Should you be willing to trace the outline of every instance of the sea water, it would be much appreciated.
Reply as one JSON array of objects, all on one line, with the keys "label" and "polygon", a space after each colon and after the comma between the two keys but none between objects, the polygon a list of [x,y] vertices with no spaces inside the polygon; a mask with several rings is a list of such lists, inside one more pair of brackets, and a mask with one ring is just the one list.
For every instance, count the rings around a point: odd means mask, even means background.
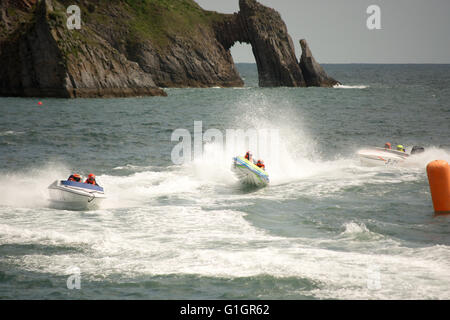
[{"label": "sea water", "polygon": [[[124,99],[58,99],[0,98],[0,299],[450,299],[450,216],[434,216],[426,173],[426,164],[438,158],[450,162],[450,65],[325,65],[326,71],[344,84],[336,88],[258,88],[256,65],[240,64],[238,68],[246,84],[244,88],[167,89],[168,97],[148,97]],[[203,131],[213,128],[225,133],[227,129],[277,129],[280,137],[280,147],[275,154],[267,149],[265,160],[271,183],[264,189],[242,189],[231,170],[231,157],[244,154],[247,149],[225,152],[217,142],[205,143],[202,156],[182,165],[174,165],[170,154],[177,143],[170,140],[175,129],[194,131],[194,121],[202,121]],[[69,211],[52,209],[49,205],[47,188],[55,179],[66,179],[73,171],[85,175],[95,172],[108,197],[97,211]],[[426,151],[401,166],[363,167],[355,153],[368,146],[382,146],[386,143],[424,146]]]}]

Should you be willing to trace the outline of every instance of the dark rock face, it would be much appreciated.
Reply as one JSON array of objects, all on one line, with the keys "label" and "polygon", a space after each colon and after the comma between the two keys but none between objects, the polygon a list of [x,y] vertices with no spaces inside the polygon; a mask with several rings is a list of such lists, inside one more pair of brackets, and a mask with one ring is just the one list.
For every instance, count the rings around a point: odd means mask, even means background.
[{"label": "dark rock face", "polygon": [[[71,33],[63,27],[64,18],[57,22],[58,16],[52,14],[57,4],[50,0],[40,1],[34,14],[35,21],[29,24],[26,33],[19,29],[5,41],[0,42],[0,60],[2,64],[0,75],[0,96],[36,96],[69,98],[82,97],[119,97],[149,95],[166,95],[164,91],[157,87],[149,74],[142,71],[137,64],[129,61],[102,39],[89,34],[90,47],[81,39],[75,39]],[[70,50],[74,54],[67,54]],[[21,6],[25,3],[18,2]]]},{"label": "dark rock face", "polygon": [[[113,19],[107,22],[97,19],[86,20],[85,25],[114,49],[121,53],[130,61],[137,64],[142,71],[150,76],[156,85],[163,88],[178,87],[242,87],[244,84],[235,66],[230,51],[223,48],[217,39],[212,25],[212,21],[223,19],[224,15],[214,12],[205,11],[192,0],[174,1],[172,9],[167,8],[167,0],[143,1],[140,8],[150,15],[157,12],[157,17],[137,17],[134,7],[127,6],[129,1],[119,1],[107,6],[98,5],[94,10],[101,16],[113,17]],[[160,19],[154,25],[148,26],[151,30],[145,30],[144,34],[133,35],[133,24],[139,19],[139,28],[146,24],[141,19],[150,21]],[[176,19],[185,30],[180,30],[179,26],[174,31],[170,24]],[[181,14],[177,12],[177,8],[181,5],[185,5]],[[152,33],[157,33],[156,39],[152,38]],[[196,20],[192,24],[189,19]],[[107,31],[105,24],[109,26]]]},{"label": "dark rock face", "polygon": [[313,56],[305,39],[301,39],[300,43],[302,51],[302,55],[300,61],[300,67],[302,71],[307,87],[313,86],[322,87],[332,87],[341,83],[328,76],[320,65],[316,61]]},{"label": "dark rock face", "polygon": [[52,36],[48,25],[45,19],[47,7],[44,3],[36,9],[36,23],[23,34],[18,33],[9,41],[2,44],[2,49],[0,53],[0,59],[2,62],[2,71],[0,74],[0,95],[21,96],[52,96],[67,97],[68,93],[64,88],[64,69],[62,65],[57,63],[62,58],[55,41]]},{"label": "dark rock face", "polygon": [[240,12],[228,17],[222,22],[216,25],[216,31],[217,37],[225,49],[229,50],[232,45],[237,41],[251,44],[257,65],[259,77],[259,85],[262,87],[269,87],[286,86],[293,87],[306,86],[299,66],[296,59],[294,46],[292,40],[287,31],[287,28],[278,12],[272,9],[259,4],[256,0],[239,0]]},{"label": "dark rock face", "polygon": [[145,72],[151,74],[156,84],[161,87],[211,87],[215,86],[226,87],[242,87],[244,84],[233,62],[230,52],[224,49],[216,39],[214,34],[211,29],[200,26],[201,29],[196,38],[189,39],[178,37],[172,39],[172,43],[166,50],[162,52],[154,47],[150,41],[139,44],[134,50],[129,51],[129,59],[136,61]]},{"label": "dark rock face", "polygon": [[[160,87],[239,87],[244,85],[234,64],[230,51],[234,43],[242,42],[251,44],[258,68],[260,86],[265,87],[287,86],[292,87],[315,86],[333,86],[339,82],[327,76],[314,59],[305,41],[301,41],[303,53],[299,64],[296,58],[293,42],[279,13],[253,0],[239,0],[240,12],[233,14],[222,14],[203,10],[192,0],[177,1],[167,8],[166,0],[155,0],[151,2],[97,0],[95,5],[86,0],[0,0],[0,96],[101,97],[119,97],[149,95],[166,95]],[[78,4],[83,10],[82,29],[69,31],[66,26],[66,7],[70,4]],[[173,28],[170,23],[182,25]],[[147,16],[154,14],[155,21]]]}]

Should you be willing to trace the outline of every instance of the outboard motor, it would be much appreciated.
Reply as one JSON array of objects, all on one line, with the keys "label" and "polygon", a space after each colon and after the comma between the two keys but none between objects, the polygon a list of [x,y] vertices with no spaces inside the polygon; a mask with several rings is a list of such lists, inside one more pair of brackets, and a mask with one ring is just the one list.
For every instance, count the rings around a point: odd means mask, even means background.
[{"label": "outboard motor", "polygon": [[414,146],[411,151],[411,155],[416,154],[422,153],[426,150],[423,147],[419,146]]}]

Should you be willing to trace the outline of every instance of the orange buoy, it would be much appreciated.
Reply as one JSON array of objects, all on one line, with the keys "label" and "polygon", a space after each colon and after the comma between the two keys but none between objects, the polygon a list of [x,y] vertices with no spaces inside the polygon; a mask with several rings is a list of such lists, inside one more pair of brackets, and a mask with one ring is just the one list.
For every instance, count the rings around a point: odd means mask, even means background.
[{"label": "orange buoy", "polygon": [[434,209],[436,213],[450,213],[450,165],[446,161],[442,160],[437,160],[430,162],[427,166],[427,172],[430,188]]}]

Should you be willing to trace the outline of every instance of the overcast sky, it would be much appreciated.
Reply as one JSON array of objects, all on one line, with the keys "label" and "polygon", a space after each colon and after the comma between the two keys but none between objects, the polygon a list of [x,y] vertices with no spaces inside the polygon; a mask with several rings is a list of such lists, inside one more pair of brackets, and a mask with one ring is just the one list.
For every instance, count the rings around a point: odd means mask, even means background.
[{"label": "overcast sky", "polygon": [[[307,40],[314,56],[320,63],[450,63],[450,0],[293,0],[260,0],[260,3],[275,9],[280,13],[296,46],[297,57],[301,53],[298,41],[303,37]],[[239,0],[196,0],[204,9],[227,13],[237,12],[239,8]],[[381,30],[369,30],[365,24],[369,15],[365,12],[371,4],[377,4],[381,10]],[[235,62],[254,62],[254,58],[249,45],[242,45],[238,43],[232,49],[232,54]]]}]

